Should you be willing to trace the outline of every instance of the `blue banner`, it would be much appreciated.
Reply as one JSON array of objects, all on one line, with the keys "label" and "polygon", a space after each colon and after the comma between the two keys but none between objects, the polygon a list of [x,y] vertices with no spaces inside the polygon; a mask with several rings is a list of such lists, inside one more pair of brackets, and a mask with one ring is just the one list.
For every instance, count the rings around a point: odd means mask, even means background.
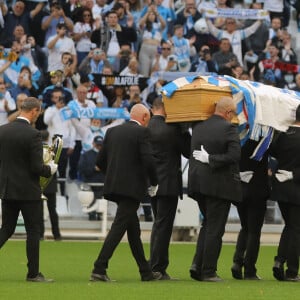
[{"label": "blue banner", "polygon": [[231,9],[210,8],[206,8],[205,11],[205,17],[210,18],[214,18],[221,17],[225,18],[244,19],[254,19],[258,20],[259,19],[269,19],[269,12],[265,10],[255,9],[241,9],[235,8],[237,9],[229,8]]},{"label": "blue banner", "polygon": [[129,112],[124,108],[107,108],[93,107],[95,108],[87,107],[80,107],[75,100],[71,100],[66,107],[62,108],[61,112],[60,113],[63,120],[68,120],[72,118],[85,118],[92,119],[90,118],[101,119],[124,119],[129,120],[130,118]]}]

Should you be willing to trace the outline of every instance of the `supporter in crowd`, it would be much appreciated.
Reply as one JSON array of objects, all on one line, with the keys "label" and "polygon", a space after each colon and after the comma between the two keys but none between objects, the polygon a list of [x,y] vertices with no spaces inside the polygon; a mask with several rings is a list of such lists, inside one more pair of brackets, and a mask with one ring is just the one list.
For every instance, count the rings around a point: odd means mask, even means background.
[{"label": "supporter in crowd", "polygon": [[282,46],[280,49],[280,56],[282,61],[288,63],[293,64],[297,64],[297,57],[296,53],[292,47],[291,42],[291,34],[289,33],[285,30],[283,30],[281,36]]},{"label": "supporter in crowd", "polygon": [[128,108],[129,103],[128,102],[128,96],[127,96],[125,87],[121,86],[115,86],[114,89],[114,95],[112,99],[112,107],[124,107]]},{"label": "supporter in crowd", "polygon": [[196,53],[195,49],[193,45],[196,39],[195,35],[189,39],[184,38],[183,36],[184,30],[182,25],[179,24],[174,26],[174,34],[171,39],[173,44],[174,54],[176,58],[178,69],[181,72],[187,72],[189,71],[191,66],[191,62],[190,57],[194,56]]},{"label": "supporter in crowd", "polygon": [[282,88],[284,84],[283,75],[283,73],[279,66],[275,63],[280,63],[281,61],[280,57],[279,56],[280,51],[277,45],[275,44],[271,44],[268,48],[268,52],[265,53],[265,57],[269,56],[269,59],[266,59],[262,60],[260,65],[262,70],[263,70],[263,76],[265,76],[267,72],[269,76],[273,76],[275,80],[275,86]]},{"label": "supporter in crowd", "polygon": [[[1,41],[5,41],[10,40],[13,35],[16,25],[21,25],[23,28],[25,33],[27,34],[31,34],[30,23],[31,25],[31,19],[33,19],[43,8],[45,4],[44,2],[39,2],[33,10],[29,12],[25,11],[25,7],[26,3],[27,2],[18,0],[19,1],[16,1],[12,7],[12,10],[7,12],[7,13],[4,17],[4,27],[2,32]],[[6,47],[10,47],[10,45],[5,45]]]},{"label": "supporter in crowd", "polygon": [[218,74],[224,74],[231,75],[232,73],[231,69],[239,65],[237,56],[231,51],[231,45],[229,39],[225,38],[222,38],[220,42],[220,49],[217,53],[216,51],[212,56],[213,61],[216,63],[216,67]]},{"label": "supporter in crowd", "polygon": [[78,69],[79,72],[84,75],[87,75],[91,73],[94,74],[102,74],[104,64],[108,64],[110,63],[106,60],[106,56],[104,51],[99,48],[95,48],[95,49],[90,50],[79,66]]},{"label": "supporter in crowd", "polygon": [[63,72],[62,70],[58,70],[56,71],[52,71],[48,74],[50,75],[50,80],[51,84],[45,88],[42,92],[43,103],[43,107],[46,108],[52,105],[51,96],[53,89],[58,88],[62,89],[64,96],[65,102],[67,103],[71,100],[73,99],[72,91],[69,89],[63,86],[64,76],[63,77]]},{"label": "supporter in crowd", "polygon": [[113,68],[114,72],[118,74],[119,73],[127,67],[129,62],[131,58],[135,57],[135,55],[133,51],[132,50],[132,43],[128,42],[127,43],[125,42],[120,46],[120,50],[114,61]]},{"label": "supporter in crowd", "polygon": [[21,111],[21,106],[24,101],[28,96],[26,94],[22,93],[21,93],[17,95],[16,102],[16,108],[8,113],[8,118],[7,116],[8,122],[12,122],[13,121],[20,115]]},{"label": "supporter in crowd", "polygon": [[174,9],[174,1],[169,1],[169,6],[167,7],[163,5],[163,0],[147,0],[148,4],[144,6],[144,7],[141,12],[141,18],[146,14],[148,10],[157,11],[160,16],[165,20],[168,21],[165,28],[162,33],[162,37],[165,41],[166,40],[168,39],[168,35],[170,34],[172,30],[171,31],[172,26],[168,26],[175,22],[176,18],[176,15]]},{"label": "supporter in crowd", "polygon": [[[69,178],[72,180],[78,179],[77,168],[80,155],[82,148],[82,142],[81,144],[82,139],[78,132],[76,132],[75,145],[74,150],[71,155],[70,157],[69,164]],[[95,103],[91,100],[87,100],[87,89],[84,85],[80,85],[77,89],[77,99],[74,100],[77,105],[81,108],[94,108],[96,107]],[[90,126],[91,120],[86,118],[80,118],[80,123],[87,128]]]},{"label": "supporter in crowd", "polygon": [[152,68],[152,72],[165,71],[176,71],[177,69],[177,63],[172,54],[172,46],[170,42],[170,41],[161,40],[161,45],[157,52],[155,60],[153,62]]},{"label": "supporter in crowd", "polygon": [[80,18],[78,22],[76,22],[74,27],[73,34],[73,40],[75,41],[77,54],[78,64],[79,66],[82,61],[89,53],[92,46],[91,37],[92,31],[96,30],[100,26],[100,22],[99,21],[97,22],[93,19],[91,10],[86,7],[84,7],[81,12]]},{"label": "supporter in crowd", "polygon": [[108,8],[107,0],[96,0],[94,5],[93,6],[92,11],[93,17],[95,20],[99,20],[102,25],[103,23],[103,14],[104,10]]},{"label": "supporter in crowd", "polygon": [[136,57],[133,57],[129,60],[128,65],[128,66],[123,69],[120,73],[120,75],[127,76],[142,77],[142,74],[140,74],[139,69],[140,64]]},{"label": "supporter in crowd", "polygon": [[296,86],[292,89],[299,93],[300,91],[300,73],[299,73],[295,76],[295,80]]},{"label": "supporter in crowd", "polygon": [[228,38],[231,44],[232,48],[232,52],[237,56],[239,64],[243,66],[242,50],[242,46],[241,44],[242,40],[248,37],[254,33],[260,26],[261,24],[261,20],[257,20],[255,23],[248,27],[244,29],[237,29],[237,23],[235,19],[231,18],[226,18],[225,22],[226,28],[225,30],[221,30],[214,26],[212,22],[211,21],[207,19],[207,23],[209,31],[216,37],[220,40],[223,38]]},{"label": "supporter in crowd", "polygon": [[90,77],[91,76],[86,75],[82,75],[80,79],[80,83],[86,87],[88,91],[87,98],[88,100],[92,100],[96,105],[98,107],[108,107],[108,105],[107,98],[106,98],[101,90]]},{"label": "supporter in crowd", "polygon": [[62,66],[61,56],[63,52],[68,52],[72,54],[72,62],[71,66],[74,71],[77,65],[77,57],[74,43],[72,39],[67,36],[67,28],[65,23],[58,23],[56,27],[56,34],[48,39],[47,44],[47,48],[49,49],[48,64],[48,72],[59,70],[63,70],[63,64]]},{"label": "supporter in crowd", "polygon": [[143,62],[141,65],[141,74],[146,77],[150,76],[151,65],[157,53],[157,49],[161,42],[162,37],[161,32],[165,28],[166,24],[165,20],[162,17],[158,12],[156,6],[149,6],[148,10],[144,16],[140,19],[139,24],[140,30],[142,31],[141,38],[141,47],[139,53],[139,61]]},{"label": "supporter in crowd", "polygon": [[[52,105],[46,108],[44,114],[43,118],[44,122],[47,126],[47,129],[49,133],[49,141],[52,141],[53,136],[56,134],[62,135],[63,139],[63,146],[58,164],[58,174],[59,178],[66,179],[66,172],[68,164],[69,158],[72,154],[74,150],[75,146],[75,142],[76,132],[71,120],[63,120],[60,113],[65,106],[66,105],[63,94],[62,89],[58,88],[52,90],[51,99]],[[65,182],[60,182],[60,191],[62,196],[65,196]]]},{"label": "supporter in crowd", "polygon": [[8,123],[8,114],[12,111],[16,109],[16,104],[14,100],[11,96],[9,92],[6,91],[6,88],[4,80],[1,76],[0,79],[0,125],[2,125]]},{"label": "supporter in crowd", "polygon": [[[78,168],[79,173],[84,183],[95,183],[99,184],[104,183],[104,175],[102,171],[96,166],[96,162],[98,154],[102,147],[103,143],[103,136],[96,135],[93,139],[93,141],[90,149],[82,154],[79,161]],[[92,203],[88,206],[91,207],[95,204],[96,200],[103,197],[103,186],[90,186],[94,194],[94,199]],[[89,213],[89,220],[99,220],[100,218],[96,211],[94,211]]]},{"label": "supporter in crowd", "polygon": [[64,11],[62,7],[58,2],[54,1],[52,1],[50,5],[50,14],[49,16],[45,16],[42,20],[41,28],[45,31],[45,46],[47,46],[47,41],[48,41],[50,37],[55,36],[57,33],[57,25],[61,23],[65,24],[66,27],[68,31],[72,32],[74,27],[73,22],[70,18],[66,16]]},{"label": "supporter in crowd", "polygon": [[119,52],[120,48],[122,44],[130,42],[131,43],[136,42],[137,38],[137,34],[133,26],[133,18],[128,19],[126,27],[118,25],[118,17],[116,11],[108,11],[105,24],[100,28],[102,29],[97,29],[92,32],[91,41],[97,45],[101,49],[106,53],[107,58],[111,65],[113,65]]},{"label": "supporter in crowd", "polygon": [[205,45],[203,46],[202,46],[199,52],[198,57],[196,57],[192,63],[190,71],[193,72],[197,72],[201,74],[204,74],[209,72],[212,73],[217,73],[216,66],[215,62],[213,61],[210,48],[206,45]]},{"label": "supporter in crowd", "polygon": [[38,94],[38,90],[34,85],[32,81],[32,74],[30,68],[26,66],[23,66],[20,71],[17,78],[17,84],[8,90],[14,100],[16,101],[17,97],[20,93],[25,93],[28,97],[32,96],[33,97],[37,97],[39,93]]}]

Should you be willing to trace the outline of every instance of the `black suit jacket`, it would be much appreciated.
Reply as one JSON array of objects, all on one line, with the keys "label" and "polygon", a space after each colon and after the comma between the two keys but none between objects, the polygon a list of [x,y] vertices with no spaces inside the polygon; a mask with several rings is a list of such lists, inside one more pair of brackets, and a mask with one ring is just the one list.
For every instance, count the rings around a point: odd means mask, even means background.
[{"label": "black suit jacket", "polygon": [[181,160],[181,153],[187,158],[189,158],[191,137],[188,131],[182,132],[180,127],[176,124],[166,124],[163,116],[154,115],[151,119],[148,126],[150,130],[151,136],[150,140],[156,164],[159,187],[157,193],[160,196],[177,196],[182,195],[182,183]]},{"label": "black suit jacket", "polygon": [[209,153],[209,164],[202,163],[196,159],[191,155],[190,160],[188,179],[188,192],[191,197],[197,199],[202,195],[216,197],[232,201],[241,201],[242,195],[240,178],[239,173],[239,163],[241,152],[239,137],[236,126],[227,121],[219,115],[213,115],[204,122],[196,124],[192,131],[191,153],[195,150],[201,150],[201,145],[203,145],[205,150]]},{"label": "black suit jacket", "polygon": [[44,165],[43,160],[43,149],[41,136],[39,131],[34,128],[26,121],[22,119],[17,119],[13,122],[0,127],[0,198],[6,200],[37,200],[41,201],[41,190],[39,182],[40,176],[47,177],[51,175],[49,166]]},{"label": "black suit jacket", "polygon": [[243,201],[250,201],[253,203],[263,201],[267,199],[270,195],[270,187],[268,173],[268,152],[265,153],[261,161],[257,161],[250,158],[250,157],[258,144],[258,142],[249,139],[242,148],[241,154],[240,167],[240,172],[247,171],[254,171],[253,176],[249,182],[250,183],[246,183],[242,182],[243,194]]},{"label": "black suit jacket", "polygon": [[109,200],[118,201],[124,197],[131,198],[137,201],[141,201],[145,196],[147,192],[148,179],[151,185],[158,185],[154,159],[152,154],[151,147],[149,140],[150,133],[148,128],[143,127],[132,121],[126,123],[109,129],[106,134],[101,151],[99,153],[96,164],[105,173],[104,190],[104,197]]},{"label": "black suit jacket", "polygon": [[278,163],[278,169],[290,171],[293,173],[293,179],[283,182],[279,182],[274,175],[272,182],[272,186],[271,199],[276,201],[297,204],[295,205],[300,205],[300,127],[290,127],[286,133],[280,133],[279,136],[276,140],[272,145],[271,150],[271,155],[277,159]]}]

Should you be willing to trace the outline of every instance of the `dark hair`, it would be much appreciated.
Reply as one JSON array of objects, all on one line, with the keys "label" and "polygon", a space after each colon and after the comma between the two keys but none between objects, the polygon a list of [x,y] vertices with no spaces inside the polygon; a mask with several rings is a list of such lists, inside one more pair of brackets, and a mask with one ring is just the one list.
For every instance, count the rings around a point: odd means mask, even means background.
[{"label": "dark hair", "polygon": [[94,21],[92,11],[91,9],[87,7],[83,7],[81,12],[80,14],[79,21],[82,22],[84,21],[84,13],[87,12],[89,13],[91,17],[90,18],[89,23],[91,27],[91,30],[93,30],[93,25]]},{"label": "dark hair", "polygon": [[152,104],[152,108],[155,109],[159,109],[164,108],[164,104],[161,97],[158,97],[154,99]]}]

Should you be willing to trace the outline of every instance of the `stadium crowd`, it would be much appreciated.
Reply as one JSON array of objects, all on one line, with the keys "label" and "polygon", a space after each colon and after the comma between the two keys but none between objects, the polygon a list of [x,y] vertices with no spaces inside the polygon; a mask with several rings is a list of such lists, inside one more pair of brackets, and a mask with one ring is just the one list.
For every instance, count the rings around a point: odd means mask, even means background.
[{"label": "stadium crowd", "polygon": [[[199,0],[144,0],[100,0],[0,1],[0,125],[10,122],[18,116],[25,97],[34,97],[40,99],[43,109],[34,126],[39,130],[46,130],[50,133],[49,141],[56,133],[63,136],[63,148],[58,167],[58,177],[74,180],[84,179],[79,169],[90,150],[100,151],[95,145],[101,146],[107,129],[126,121],[108,118],[84,118],[62,119],[62,110],[72,103],[80,108],[89,108],[95,111],[99,108],[125,108],[130,112],[133,106],[140,103],[150,108],[166,81],[159,80],[150,86],[151,79],[158,71],[168,72],[227,75],[243,80],[258,81],[281,88],[288,88],[300,92],[300,75],[298,71],[298,60],[288,28],[293,4],[298,19],[300,11],[299,1],[276,0],[253,1]],[[221,239],[229,209],[228,202],[225,206],[218,229],[218,247],[213,258],[205,259],[208,254],[198,245],[193,263],[190,270],[191,276],[194,280],[221,281],[216,272],[216,265],[221,243]],[[244,244],[236,250],[232,272],[234,279],[259,279],[255,266],[258,254],[259,240],[267,196],[263,195],[262,213],[256,228],[251,232],[254,236],[256,250],[252,250],[253,257],[243,257],[248,248]],[[286,275],[282,275],[284,262],[297,265],[297,262],[289,262],[288,255],[282,249],[275,259],[274,276],[279,280],[300,281],[297,266]],[[113,250],[104,249],[106,259],[96,261],[93,276],[95,281],[109,281],[106,272],[108,257]],[[159,258],[152,248],[153,264],[152,271],[159,272],[167,279],[172,279],[166,272],[168,257]],[[202,149],[194,148],[194,159],[209,165],[213,156]],[[230,122],[235,105],[231,102],[230,112],[226,103],[217,108],[217,113]],[[142,280],[158,279],[147,268],[142,275]],[[198,199],[201,212],[208,215],[209,208]],[[213,265],[201,270],[203,260],[208,263],[210,259]],[[65,184],[60,183],[60,194],[65,196]],[[247,208],[240,205],[240,218]],[[216,9],[221,13],[214,17],[210,13]],[[160,260],[165,260],[165,266],[159,269]],[[238,164],[240,154],[236,154],[234,163]],[[216,240],[212,237],[207,243],[213,244]],[[135,78],[122,80],[122,76]],[[167,197],[175,197],[177,202],[177,193]],[[207,237],[212,222],[207,227]],[[262,167],[267,171],[267,162]],[[144,265],[144,256],[139,265]],[[246,9],[253,9],[253,15]],[[166,253],[168,245],[164,245]]]}]

